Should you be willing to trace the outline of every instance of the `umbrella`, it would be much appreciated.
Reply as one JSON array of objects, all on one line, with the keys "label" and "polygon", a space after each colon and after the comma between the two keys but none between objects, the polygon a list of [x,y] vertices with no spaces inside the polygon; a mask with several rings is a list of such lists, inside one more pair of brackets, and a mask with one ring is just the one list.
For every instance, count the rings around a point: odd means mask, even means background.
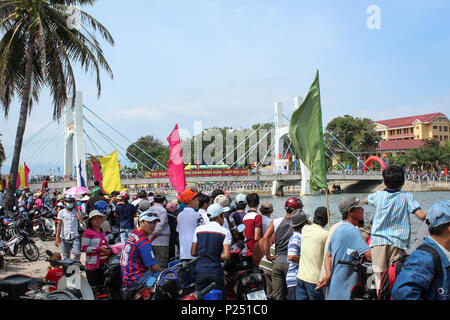
[{"label": "umbrella", "polygon": [[78,187],[73,187],[69,189],[64,192],[65,195],[71,195],[76,196],[74,197],[80,196],[84,194],[89,192],[89,189],[86,188],[81,186],[76,186]]}]

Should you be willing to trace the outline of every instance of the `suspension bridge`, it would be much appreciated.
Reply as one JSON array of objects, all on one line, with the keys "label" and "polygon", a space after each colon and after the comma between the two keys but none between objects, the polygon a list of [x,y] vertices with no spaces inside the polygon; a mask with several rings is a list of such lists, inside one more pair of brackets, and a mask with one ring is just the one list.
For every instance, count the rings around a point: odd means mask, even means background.
[{"label": "suspension bridge", "polygon": [[[74,110],[68,106],[64,109],[61,117],[64,121],[51,121],[40,129],[24,140],[21,158],[28,164],[32,164],[35,158],[43,154],[49,155],[48,165],[37,171],[40,176],[46,175],[64,177],[59,179],[52,179],[49,183],[49,188],[67,188],[81,184],[82,179],[91,187],[94,181],[88,177],[86,167],[80,164],[85,164],[90,155],[108,155],[112,150],[116,150],[122,159],[128,159],[127,155],[148,171],[153,170],[138,158],[137,154],[132,154],[126,151],[129,145],[135,145],[138,152],[143,154],[161,167],[166,169],[166,167],[137,145],[117,128],[109,123],[91,108],[83,104],[83,93],[78,91]],[[253,144],[249,143],[249,147],[229,168],[234,169],[239,164],[249,160],[250,155],[261,145],[270,133],[272,137],[271,143],[266,152],[255,167],[260,169],[263,163],[272,162],[272,171],[261,174],[258,170],[249,170],[248,174],[242,175],[217,175],[187,176],[185,181],[200,183],[228,183],[263,182],[272,184],[271,191],[273,195],[282,195],[284,186],[295,185],[300,185],[301,194],[310,194],[309,185],[310,174],[308,168],[297,158],[300,168],[294,174],[277,174],[277,159],[285,159],[287,153],[295,154],[291,147],[291,143],[285,148],[285,140],[289,138],[289,118],[284,114],[281,102],[274,102],[274,113],[268,121],[272,126],[262,137],[254,138]],[[169,177],[149,176],[138,170],[138,174],[132,177],[126,176],[121,178],[121,182],[124,187],[154,184],[170,184]],[[334,182],[345,181],[369,181],[377,182],[382,181],[381,175],[370,171],[370,174],[328,174],[327,179]],[[216,163],[221,163],[231,155],[256,133],[256,131],[249,135],[221,160]],[[41,181],[30,181],[30,189],[41,189]],[[325,154],[330,160],[334,154],[330,147],[325,143],[326,150]],[[301,104],[300,97],[295,97],[294,101],[296,108]],[[53,164],[63,162],[63,171]],[[344,149],[351,153],[345,146],[333,137]],[[41,139],[45,134],[50,132],[48,139]],[[93,139],[94,134],[102,139]],[[6,156],[5,162],[13,155]],[[339,164],[345,172],[345,167]]]}]

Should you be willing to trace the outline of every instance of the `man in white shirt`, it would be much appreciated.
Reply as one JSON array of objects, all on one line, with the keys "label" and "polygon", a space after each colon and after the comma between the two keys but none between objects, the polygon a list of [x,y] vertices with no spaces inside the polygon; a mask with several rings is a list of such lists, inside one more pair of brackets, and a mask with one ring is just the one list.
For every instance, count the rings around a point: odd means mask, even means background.
[{"label": "man in white shirt", "polygon": [[[180,259],[183,261],[189,261],[194,258],[191,254],[192,241],[196,227],[200,225],[203,220],[201,214],[195,211],[198,207],[199,203],[198,197],[198,193],[191,190],[192,189],[186,189],[180,196],[180,201],[187,205],[177,216],[177,231],[179,235]],[[184,274],[181,280],[183,286],[187,286],[195,282],[195,266],[191,265],[189,269],[189,273]]]},{"label": "man in white shirt", "polygon": [[83,222],[82,216],[76,208],[75,205],[75,198],[71,196],[68,196],[65,201],[66,203],[66,208],[59,211],[57,219],[58,219],[57,229],[56,234],[56,246],[62,245],[63,260],[70,259],[70,252],[72,251],[75,260],[80,260],[81,254],[81,250],[80,243],[79,234],[78,230],[79,222]]},{"label": "man in white shirt", "polygon": [[198,196],[199,204],[199,211],[198,211],[201,215],[203,220],[202,225],[207,224],[210,222],[209,219],[207,212],[207,210],[211,203],[211,200],[209,196],[205,194],[200,193]]}]

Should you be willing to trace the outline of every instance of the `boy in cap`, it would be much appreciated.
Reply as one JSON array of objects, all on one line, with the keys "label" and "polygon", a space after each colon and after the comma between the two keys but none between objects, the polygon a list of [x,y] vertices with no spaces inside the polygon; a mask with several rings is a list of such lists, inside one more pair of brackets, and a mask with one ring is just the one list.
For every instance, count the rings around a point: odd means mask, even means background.
[{"label": "boy in cap", "polygon": [[393,165],[383,170],[383,180],[386,187],[383,191],[379,191],[368,196],[363,202],[375,207],[371,232],[371,240],[370,245],[372,253],[374,270],[377,289],[379,289],[381,277],[381,274],[409,248],[411,232],[410,215],[414,214],[419,220],[425,220],[425,213],[421,210],[420,205],[414,198],[411,193],[401,191],[405,180],[405,175],[404,171],[401,167]]},{"label": "boy in cap", "polygon": [[154,255],[151,243],[149,239],[150,234],[154,231],[156,224],[159,220],[155,214],[146,211],[139,214],[139,227],[131,232],[130,236],[127,239],[123,248],[120,259],[122,278],[123,283],[125,287],[130,288],[137,286],[156,277],[161,270]]},{"label": "boy in cap", "polygon": [[160,220],[150,238],[156,256],[160,266],[163,269],[167,268],[169,260],[169,250],[170,232],[170,228],[168,222],[168,214],[165,206],[167,202],[165,194],[161,191],[157,191],[154,196],[154,203],[152,207],[152,212],[157,214],[157,215]]},{"label": "boy in cap", "polygon": [[429,226],[430,236],[426,237],[423,243],[417,250],[413,252],[404,265],[401,271],[398,275],[392,290],[392,298],[395,300],[449,300],[450,278],[450,205],[450,201],[440,201],[433,204],[427,212],[426,217],[426,221]]},{"label": "boy in cap", "polygon": [[213,282],[217,284],[219,289],[225,294],[224,273],[221,262],[230,258],[231,234],[229,230],[223,227],[224,221],[224,208],[218,204],[212,204],[207,210],[210,223],[196,227],[192,242],[191,253],[192,256],[199,256],[196,266],[196,282],[197,290],[202,290]]},{"label": "boy in cap", "polygon": [[[186,189],[180,196],[180,201],[184,203],[187,206],[177,215],[177,230],[179,237],[180,259],[183,261],[189,261],[194,258],[191,254],[192,241],[196,227],[200,225],[203,221],[200,213],[194,210],[198,209],[199,202],[198,197],[198,193],[193,191],[192,189]],[[183,286],[185,287],[195,282],[195,266],[192,265],[189,269],[189,273],[185,273],[181,280]]]},{"label": "boy in cap", "polygon": [[364,255],[367,260],[371,261],[370,248],[365,241],[357,227],[363,218],[364,211],[361,200],[353,196],[348,196],[341,199],[338,206],[344,221],[335,230],[326,250],[324,262],[326,273],[326,277],[320,280],[316,289],[317,290],[327,286],[327,300],[350,300],[351,290],[355,284],[359,281],[359,274],[347,266],[336,263],[340,260],[352,261],[354,258],[346,254],[350,250],[357,251],[359,255]]},{"label": "boy in cap", "polygon": [[312,225],[305,225],[302,230],[301,245],[301,254],[299,264],[299,270],[297,274],[296,300],[324,300],[324,295],[323,290],[315,290],[316,284],[319,282],[321,269],[323,262],[325,244],[329,232],[323,229],[328,222],[327,207],[318,207],[315,211]]}]

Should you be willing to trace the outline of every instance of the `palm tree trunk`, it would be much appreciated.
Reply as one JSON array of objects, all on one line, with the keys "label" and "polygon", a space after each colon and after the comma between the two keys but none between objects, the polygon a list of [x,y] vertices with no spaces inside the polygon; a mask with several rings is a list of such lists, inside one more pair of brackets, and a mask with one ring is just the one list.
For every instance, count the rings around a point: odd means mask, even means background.
[{"label": "palm tree trunk", "polygon": [[5,203],[6,210],[12,210],[15,203],[16,184],[18,176],[18,170],[23,139],[26,126],[32,87],[32,60],[33,40],[29,39],[27,58],[25,69],[25,79],[22,98],[19,121],[18,123],[15,142],[14,150],[10,172],[10,177],[6,192]]}]

